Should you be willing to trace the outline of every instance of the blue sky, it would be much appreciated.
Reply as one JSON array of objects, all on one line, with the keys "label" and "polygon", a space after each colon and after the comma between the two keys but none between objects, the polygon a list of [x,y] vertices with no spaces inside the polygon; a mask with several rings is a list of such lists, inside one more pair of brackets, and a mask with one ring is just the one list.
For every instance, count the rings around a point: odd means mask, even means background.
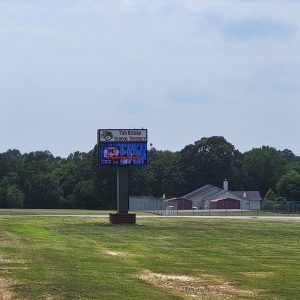
[{"label": "blue sky", "polygon": [[300,1],[260,0],[166,0],[162,1],[138,0],[26,0],[0,0],[0,153],[14,147],[23,152],[48,149],[55,155],[65,156],[74,151],[89,151],[96,142],[96,129],[101,128],[149,128],[149,140],[158,149],[178,150],[204,136],[222,135],[242,152],[263,145],[270,145],[280,149],[288,148],[300,156],[299,122],[300,102]]}]

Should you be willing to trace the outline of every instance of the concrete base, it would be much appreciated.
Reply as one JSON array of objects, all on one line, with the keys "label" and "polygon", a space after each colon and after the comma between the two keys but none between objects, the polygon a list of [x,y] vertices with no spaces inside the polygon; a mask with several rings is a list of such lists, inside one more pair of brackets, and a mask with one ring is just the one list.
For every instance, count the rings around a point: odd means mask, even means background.
[{"label": "concrete base", "polygon": [[136,224],[136,214],[122,213],[110,213],[109,216],[109,222],[112,224]]}]

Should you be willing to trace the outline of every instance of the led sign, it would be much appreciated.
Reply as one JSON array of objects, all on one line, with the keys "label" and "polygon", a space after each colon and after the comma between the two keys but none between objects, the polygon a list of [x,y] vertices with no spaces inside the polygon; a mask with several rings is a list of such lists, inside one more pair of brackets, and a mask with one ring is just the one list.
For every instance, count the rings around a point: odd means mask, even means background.
[{"label": "led sign", "polygon": [[100,165],[143,165],[147,164],[147,129],[99,129],[98,132],[98,145],[99,161]]}]

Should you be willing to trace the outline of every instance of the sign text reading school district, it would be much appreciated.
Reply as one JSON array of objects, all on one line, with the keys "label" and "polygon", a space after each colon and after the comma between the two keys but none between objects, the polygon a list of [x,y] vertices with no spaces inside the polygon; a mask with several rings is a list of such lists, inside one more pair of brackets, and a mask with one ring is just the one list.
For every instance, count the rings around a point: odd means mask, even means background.
[{"label": "sign text reading school district", "polygon": [[145,129],[137,129],[139,130],[131,129],[100,129],[99,131],[98,138],[98,142],[147,142],[147,130]]}]

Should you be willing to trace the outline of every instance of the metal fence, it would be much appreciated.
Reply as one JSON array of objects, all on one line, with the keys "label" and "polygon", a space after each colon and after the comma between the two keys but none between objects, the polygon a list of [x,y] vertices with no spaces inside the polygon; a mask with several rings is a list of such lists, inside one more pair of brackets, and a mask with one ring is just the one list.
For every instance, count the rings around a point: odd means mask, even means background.
[{"label": "metal fence", "polygon": [[199,216],[214,216],[223,215],[236,216],[275,215],[295,215],[300,214],[300,201],[288,202],[268,202],[262,201],[261,203],[257,202],[257,207],[253,207],[252,209],[238,209],[226,208],[226,205],[220,209],[198,209],[194,207],[190,210],[182,210],[178,209],[178,205],[176,203],[172,203],[172,205],[164,199],[160,198],[144,196],[137,196],[133,197],[129,197],[129,209],[132,211],[144,211],[150,213],[161,215],[171,215],[186,216],[190,215]]},{"label": "metal fence", "polygon": [[300,201],[286,202],[277,202],[279,203],[273,202],[264,202],[263,200],[262,205],[262,211],[267,211],[271,213],[282,214],[300,214]]},{"label": "metal fence", "polygon": [[162,198],[147,196],[132,196],[134,197],[129,197],[129,210],[134,211],[143,211],[161,215],[176,215],[178,210],[178,209],[177,205],[171,205],[163,199]]}]

